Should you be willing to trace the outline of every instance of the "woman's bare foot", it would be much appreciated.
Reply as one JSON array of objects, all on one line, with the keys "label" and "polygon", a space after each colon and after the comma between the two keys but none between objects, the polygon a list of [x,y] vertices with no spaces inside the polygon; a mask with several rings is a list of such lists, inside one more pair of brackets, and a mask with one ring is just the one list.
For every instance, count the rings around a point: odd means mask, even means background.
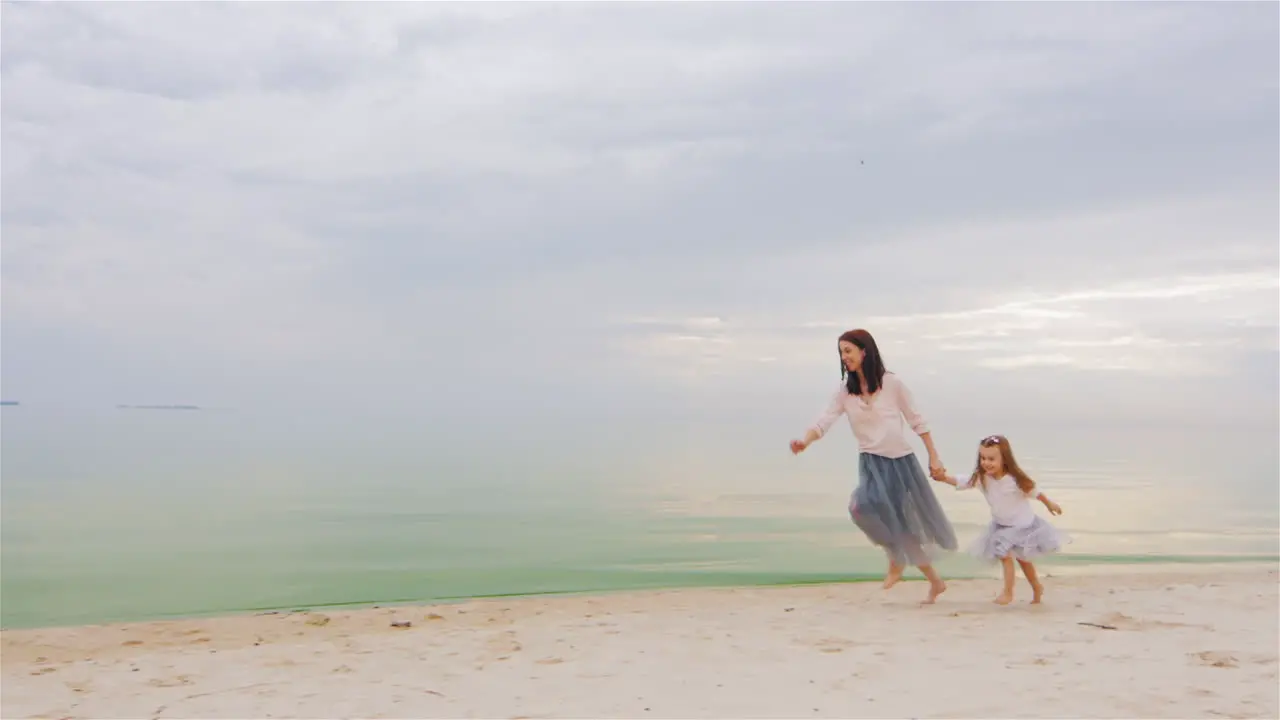
[{"label": "woman's bare foot", "polygon": [[1000,605],[1007,605],[1011,603],[1013,599],[1013,595],[1011,591],[1004,591],[994,599],[993,603]]},{"label": "woman's bare foot", "polygon": [[904,570],[904,568],[900,566],[896,566],[891,564],[882,585],[883,589],[889,589],[901,581]]},{"label": "woman's bare foot", "polygon": [[1032,584],[1033,594],[1033,598],[1030,604],[1040,604],[1043,596],[1044,588],[1042,584],[1037,582]]},{"label": "woman's bare foot", "polygon": [[924,605],[934,604],[939,596],[946,591],[947,587],[946,583],[940,580],[939,581],[930,583],[930,590],[926,599],[921,603]]}]

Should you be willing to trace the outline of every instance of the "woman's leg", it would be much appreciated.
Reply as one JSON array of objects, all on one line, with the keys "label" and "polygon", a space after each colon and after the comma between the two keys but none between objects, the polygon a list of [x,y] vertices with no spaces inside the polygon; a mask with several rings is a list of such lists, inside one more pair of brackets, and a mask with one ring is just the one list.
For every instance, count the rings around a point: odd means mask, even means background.
[{"label": "woman's leg", "polygon": [[861,512],[863,505],[859,503],[858,493],[856,489],[848,507],[850,516],[855,525],[875,544],[883,548],[886,554],[888,566],[882,587],[887,590],[900,582],[907,563],[904,558],[902,550],[894,540],[893,531],[883,522],[879,509],[863,500],[863,503],[872,510],[866,513]]},{"label": "woman's leg", "polygon": [[1007,555],[1000,558],[1003,572],[1003,589],[1000,595],[993,601],[997,604],[1002,605],[1006,605],[1012,602],[1013,598],[1015,577],[1014,566],[1014,560],[1011,556]]},{"label": "woman's leg", "polygon": [[926,564],[918,567],[921,571],[930,582],[930,589],[926,599],[922,604],[934,604],[938,596],[942,594],[948,588],[945,583],[931,564]]},{"label": "woman's leg", "polygon": [[886,550],[886,554],[888,559],[888,568],[882,588],[889,589],[901,581],[903,573],[905,569],[905,565],[895,562],[891,551]]},{"label": "woman's leg", "polygon": [[939,595],[943,593],[947,588],[945,583],[932,565],[929,556],[924,550],[919,538],[912,535],[902,538],[903,551],[909,562],[919,568],[930,584],[930,590],[923,604],[933,604]]},{"label": "woman's leg", "polygon": [[1035,567],[1031,561],[1019,559],[1017,561],[1033,591],[1033,595],[1032,604],[1040,604],[1042,597],[1044,588],[1040,581]]},{"label": "woman's leg", "polygon": [[[921,545],[927,541],[951,549],[956,545],[949,525],[939,507],[933,512],[928,508],[923,508],[913,499],[915,495],[931,499],[936,506],[928,480],[914,456],[892,460],[862,453],[859,462],[859,484],[852,495],[849,510],[852,520],[872,542],[885,550],[889,562],[883,586],[886,590],[899,583],[907,565],[913,565],[921,569],[930,582],[930,591],[925,603],[932,603],[947,588],[931,565],[931,560]],[[921,513],[929,516],[929,521],[921,521]],[[942,535],[941,542],[933,535]]]}]

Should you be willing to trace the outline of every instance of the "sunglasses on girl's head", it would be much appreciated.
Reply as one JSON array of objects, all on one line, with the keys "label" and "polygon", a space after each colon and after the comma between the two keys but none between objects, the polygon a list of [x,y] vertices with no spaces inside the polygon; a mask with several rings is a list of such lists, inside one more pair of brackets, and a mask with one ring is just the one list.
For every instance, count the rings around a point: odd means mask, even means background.
[{"label": "sunglasses on girl's head", "polygon": [[992,446],[999,445],[1002,440],[1004,440],[1004,437],[1000,435],[992,435],[985,438],[981,441],[981,445],[986,446]]}]

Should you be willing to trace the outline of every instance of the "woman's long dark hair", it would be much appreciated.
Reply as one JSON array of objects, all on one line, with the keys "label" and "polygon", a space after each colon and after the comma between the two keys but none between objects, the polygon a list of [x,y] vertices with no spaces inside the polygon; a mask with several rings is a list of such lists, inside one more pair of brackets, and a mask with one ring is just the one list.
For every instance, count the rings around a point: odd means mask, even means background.
[{"label": "woman's long dark hair", "polygon": [[[868,396],[875,394],[883,385],[883,379],[886,371],[877,345],[872,335],[866,329],[854,329],[843,333],[838,339],[838,348],[841,341],[849,342],[861,349],[864,353],[861,370],[866,383]],[[849,373],[841,355],[840,365],[842,378],[845,382],[848,392],[853,395],[862,395],[862,388],[856,373]]]}]

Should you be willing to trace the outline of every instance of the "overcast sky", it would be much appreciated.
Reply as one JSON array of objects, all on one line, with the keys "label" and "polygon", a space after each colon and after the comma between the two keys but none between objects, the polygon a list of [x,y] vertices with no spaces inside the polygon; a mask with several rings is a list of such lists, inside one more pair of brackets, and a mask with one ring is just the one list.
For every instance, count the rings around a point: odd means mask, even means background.
[{"label": "overcast sky", "polygon": [[1056,387],[1067,404],[1092,382],[1113,392],[1108,407],[1183,408],[1221,391],[1252,417],[1276,421],[1280,249],[1280,6],[1275,3],[742,3],[658,4],[184,3],[6,3],[3,8],[3,395],[32,406],[178,402],[225,406],[314,401],[473,405],[495,414],[526,397],[621,404],[745,386],[788,393],[811,419],[836,383],[835,335],[863,326],[880,337],[888,362],[938,397],[963,402],[964,392]]}]

